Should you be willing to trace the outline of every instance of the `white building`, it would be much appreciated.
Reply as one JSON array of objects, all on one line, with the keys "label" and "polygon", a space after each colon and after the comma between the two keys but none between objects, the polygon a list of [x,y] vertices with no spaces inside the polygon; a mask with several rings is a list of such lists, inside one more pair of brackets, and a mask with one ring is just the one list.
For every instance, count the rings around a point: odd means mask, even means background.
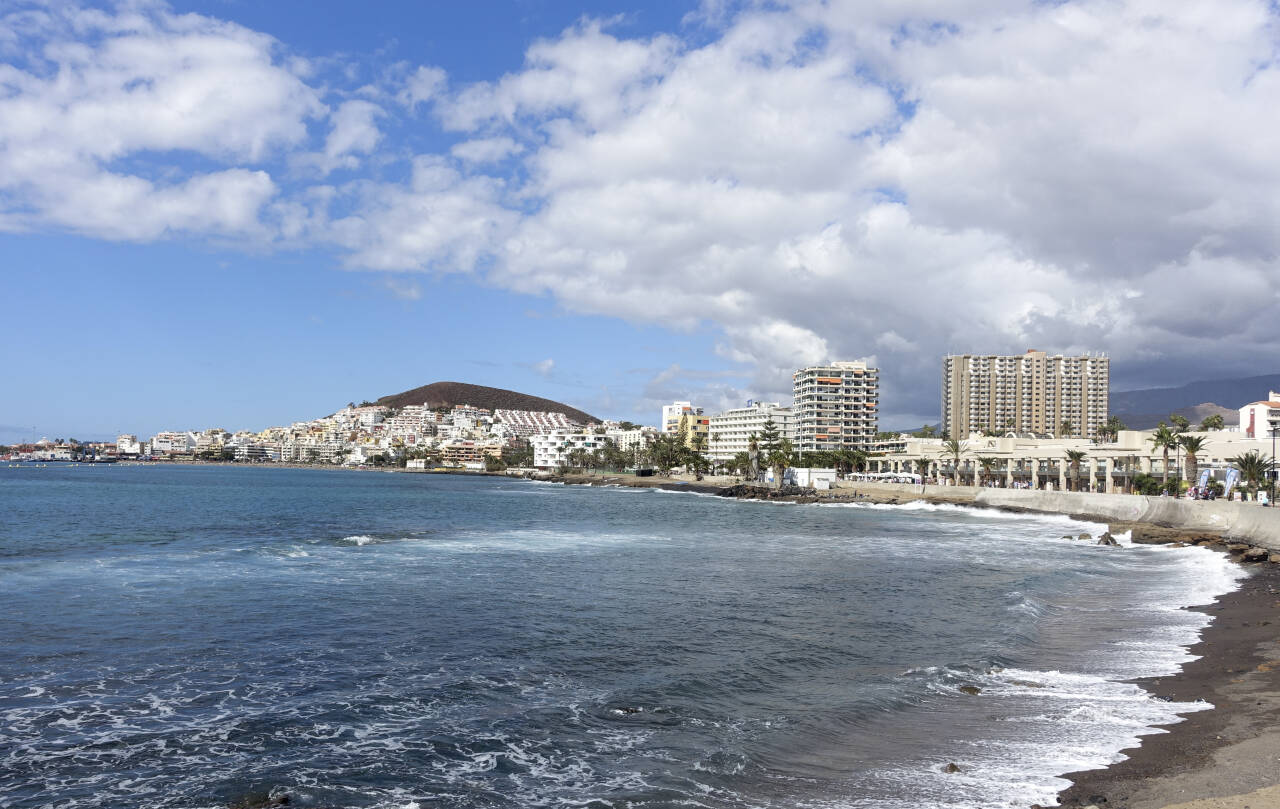
[{"label": "white building", "polygon": [[584,449],[589,453],[605,446],[605,436],[564,430],[558,430],[547,434],[533,436],[529,439],[534,453],[533,466],[539,469],[558,469],[566,466],[569,453],[576,449]]},{"label": "white building", "polygon": [[138,440],[137,436],[132,434],[122,434],[117,437],[116,443],[117,453],[121,455],[137,455],[142,454],[142,445]]},{"label": "white building", "polygon": [[150,441],[152,454],[162,454],[185,453],[191,451],[195,446],[195,437],[189,433],[172,431],[165,431],[156,434]]},{"label": "white building", "polygon": [[679,432],[681,421],[684,416],[697,417],[703,415],[703,409],[694,407],[687,401],[679,401],[663,406],[660,427],[665,434],[674,435]]},{"label": "white building", "polygon": [[[1179,448],[1169,452],[1167,470],[1163,451],[1153,448],[1150,440],[1153,431],[1122,430],[1114,442],[1098,443],[1084,438],[975,437],[962,442],[958,468],[941,439],[908,438],[904,451],[868,459],[868,473],[897,476],[914,473],[963,485],[987,485],[1064,490],[1078,478],[1081,491],[1123,492],[1138,474],[1174,477],[1189,474],[1187,453]],[[1255,450],[1270,458],[1270,438],[1247,438],[1243,433],[1226,431],[1196,432],[1185,433],[1205,438],[1205,445],[1196,456],[1196,466],[1201,473],[1209,470],[1218,479],[1224,478],[1233,458]],[[1069,461],[1067,451],[1083,451],[1084,456],[1075,469]]]},{"label": "white building", "polygon": [[771,420],[780,437],[795,442],[796,434],[793,408],[776,403],[748,402],[746,407],[731,409],[710,417],[709,426],[708,457],[714,461],[728,461],[741,452],[747,452],[751,436],[761,437],[767,423]]},{"label": "white building", "polygon": [[1239,429],[1247,438],[1271,438],[1271,430],[1280,430],[1280,393],[1269,390],[1268,399],[1247,404],[1239,410],[1240,416]]},{"label": "white building", "polygon": [[793,376],[795,431],[795,450],[803,452],[868,449],[875,440],[878,427],[878,369],[868,367],[864,361],[845,361],[800,369]]},{"label": "white building", "polygon": [[492,415],[496,426],[499,422],[507,428],[507,434],[516,437],[525,437],[549,433],[556,430],[571,430],[583,426],[572,420],[565,413],[554,412],[496,409]]}]

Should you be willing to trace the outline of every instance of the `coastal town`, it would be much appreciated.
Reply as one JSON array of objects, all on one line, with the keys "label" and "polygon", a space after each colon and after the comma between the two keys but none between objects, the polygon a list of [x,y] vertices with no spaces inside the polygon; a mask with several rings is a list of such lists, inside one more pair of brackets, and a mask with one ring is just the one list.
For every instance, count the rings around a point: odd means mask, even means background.
[{"label": "coastal town", "polygon": [[1266,505],[1275,496],[1275,443],[1280,431],[1280,391],[1239,407],[1237,425],[1211,414],[1198,425],[1176,414],[1152,429],[1131,429],[1109,412],[1110,364],[1103,354],[1064,356],[1032,350],[1020,355],[949,355],[942,359],[941,424],[906,433],[879,430],[879,370],[862,361],[838,361],[796,370],[791,403],[747,400],[744,406],[711,413],[687,400],[662,406],[656,426],[613,420],[585,420],[579,411],[488,409],[463,402],[450,405],[351,403],[331,415],[253,432],[216,429],[161,431],[147,438],[124,433],[111,443],[48,438],[4,448],[0,460],[10,464],[53,462],[220,462],[246,464],[296,464],[419,471],[603,471],[640,474],[725,475],[825,487],[838,478],[1001,488],[1255,499]]}]

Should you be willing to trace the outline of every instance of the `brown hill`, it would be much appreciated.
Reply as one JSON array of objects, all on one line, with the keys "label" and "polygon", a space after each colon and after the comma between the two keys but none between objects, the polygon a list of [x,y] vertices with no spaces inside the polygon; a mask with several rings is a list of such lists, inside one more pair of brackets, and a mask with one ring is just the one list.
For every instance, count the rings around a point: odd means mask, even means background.
[{"label": "brown hill", "polygon": [[391,407],[400,407],[425,404],[433,408],[469,405],[490,410],[503,409],[564,413],[571,420],[584,424],[599,422],[594,416],[552,400],[508,390],[457,382],[446,381],[434,383],[396,394],[385,396],[377,400],[375,404]]}]

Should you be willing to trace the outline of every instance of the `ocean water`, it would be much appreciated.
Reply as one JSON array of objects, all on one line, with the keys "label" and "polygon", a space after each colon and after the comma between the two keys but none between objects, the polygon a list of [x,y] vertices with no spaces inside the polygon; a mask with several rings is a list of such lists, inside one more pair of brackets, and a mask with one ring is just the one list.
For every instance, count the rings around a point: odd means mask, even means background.
[{"label": "ocean water", "polygon": [[1241,573],[1220,556],[1199,548],[1101,547],[1062,537],[1103,528],[1071,521],[949,507],[795,506],[646,490],[574,487],[487,478],[276,469],[51,466],[0,470],[0,807],[225,807],[251,793],[288,791],[295,805],[318,807],[865,807],[875,809],[1052,805],[1064,772],[1106,764],[1154,726],[1208,705],[1158,701],[1125,680],[1177,671],[1207,618],[1181,607],[1206,603],[1234,587]]}]

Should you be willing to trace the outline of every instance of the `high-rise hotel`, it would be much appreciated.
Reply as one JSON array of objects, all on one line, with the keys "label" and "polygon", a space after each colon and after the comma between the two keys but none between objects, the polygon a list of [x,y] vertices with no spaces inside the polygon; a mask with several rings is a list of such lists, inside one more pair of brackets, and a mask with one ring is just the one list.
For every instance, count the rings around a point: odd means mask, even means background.
[{"label": "high-rise hotel", "polygon": [[793,374],[795,441],[795,450],[803,452],[862,449],[868,449],[875,439],[878,427],[878,369],[868,368],[865,362],[833,362],[828,365],[800,369]]},{"label": "high-rise hotel", "polygon": [[1100,354],[1087,354],[1079,356],[1048,355],[1042,351],[1030,350],[1021,355],[949,355],[944,358],[942,370],[942,431],[952,438],[967,439],[971,433],[988,431],[1002,434],[1008,431],[1058,437],[1096,437],[1098,431],[1108,420],[1109,392],[1109,358]]}]

